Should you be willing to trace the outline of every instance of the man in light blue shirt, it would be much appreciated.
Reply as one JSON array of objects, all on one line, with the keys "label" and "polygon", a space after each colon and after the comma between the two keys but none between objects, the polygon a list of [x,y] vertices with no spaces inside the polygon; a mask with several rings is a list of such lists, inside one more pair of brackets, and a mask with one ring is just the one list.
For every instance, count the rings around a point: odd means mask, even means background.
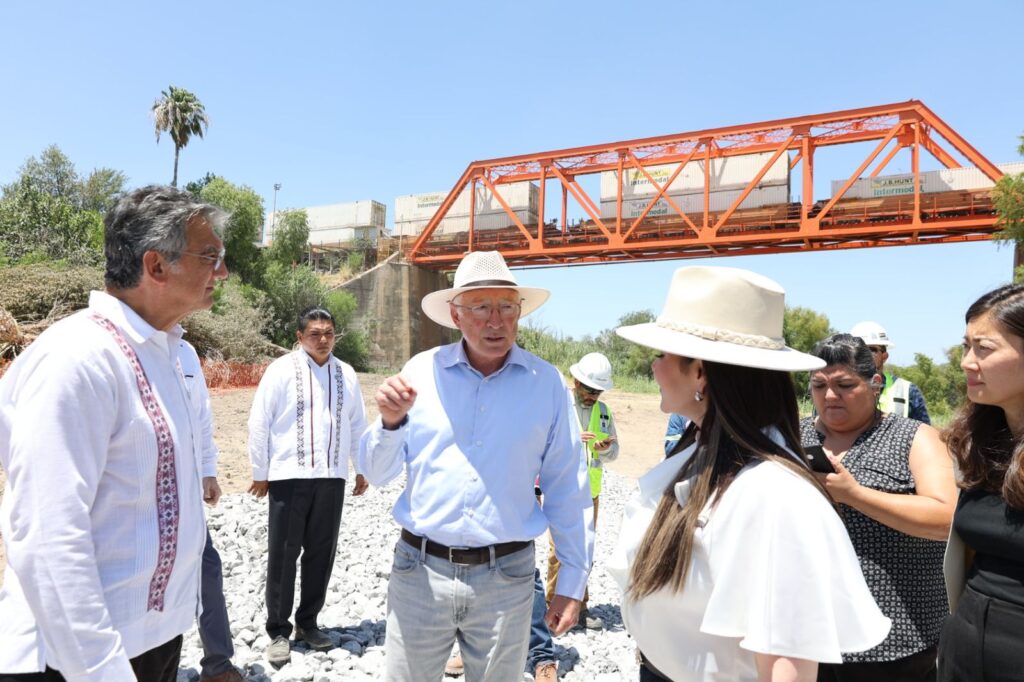
[{"label": "man in light blue shirt", "polygon": [[[400,373],[384,381],[375,398],[381,416],[362,436],[359,466],[370,483],[383,486],[405,471],[407,483],[392,512],[403,531],[396,549],[389,586],[386,652],[387,681],[439,680],[452,645],[458,639],[468,681],[518,679],[525,663],[532,607],[535,558],[532,540],[550,527],[562,565],[556,592],[545,619],[553,634],[563,633],[575,623],[593,555],[592,505],[582,445],[558,370],[515,344],[519,318],[535,310],[548,298],[548,291],[519,286],[497,252],[468,253],[456,271],[453,288],[425,296],[422,309],[435,322],[462,331],[462,341],[413,356]],[[535,480],[551,496],[542,509],[533,492]]]}]

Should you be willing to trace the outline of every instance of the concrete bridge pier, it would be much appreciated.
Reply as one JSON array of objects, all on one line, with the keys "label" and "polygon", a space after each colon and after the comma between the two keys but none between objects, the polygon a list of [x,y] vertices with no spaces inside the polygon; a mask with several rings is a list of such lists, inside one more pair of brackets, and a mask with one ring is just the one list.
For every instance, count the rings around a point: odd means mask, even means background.
[{"label": "concrete bridge pier", "polygon": [[366,333],[370,341],[370,363],[375,369],[398,370],[413,355],[429,348],[454,341],[458,336],[457,332],[437,325],[422,312],[420,301],[426,294],[451,286],[446,273],[426,269],[399,261],[397,252],[372,269],[345,283],[341,288],[354,295],[358,304],[354,323]]}]

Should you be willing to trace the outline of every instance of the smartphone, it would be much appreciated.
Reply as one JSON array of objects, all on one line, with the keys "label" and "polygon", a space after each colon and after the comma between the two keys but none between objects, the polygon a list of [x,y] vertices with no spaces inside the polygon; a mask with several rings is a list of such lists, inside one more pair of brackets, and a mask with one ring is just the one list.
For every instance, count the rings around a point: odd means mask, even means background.
[{"label": "smartphone", "polygon": [[835,470],[822,447],[817,445],[803,446],[805,461],[812,471],[819,473],[835,473]]}]

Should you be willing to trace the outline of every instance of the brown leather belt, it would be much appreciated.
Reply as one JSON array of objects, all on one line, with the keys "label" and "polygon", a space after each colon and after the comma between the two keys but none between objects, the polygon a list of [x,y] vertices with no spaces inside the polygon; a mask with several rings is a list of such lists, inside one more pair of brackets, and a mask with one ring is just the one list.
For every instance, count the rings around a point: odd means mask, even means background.
[{"label": "brown leather belt", "polygon": [[[492,546],[495,558],[503,557],[529,547],[532,541],[516,541],[475,548],[455,547],[449,547],[426,539],[426,554],[445,559],[455,564],[466,565],[476,565],[490,562],[491,554],[490,550]],[[425,539],[403,528],[401,532],[401,539],[416,548],[420,547]]]}]

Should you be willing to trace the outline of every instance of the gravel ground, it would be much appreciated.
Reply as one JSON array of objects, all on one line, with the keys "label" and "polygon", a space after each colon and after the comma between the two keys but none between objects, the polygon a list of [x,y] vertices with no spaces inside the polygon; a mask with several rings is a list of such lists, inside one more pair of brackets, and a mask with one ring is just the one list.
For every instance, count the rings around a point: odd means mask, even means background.
[{"label": "gravel ground", "polygon": [[[234,662],[250,680],[276,681],[380,680],[383,674],[387,583],[393,550],[399,531],[389,512],[401,488],[400,482],[383,489],[370,489],[363,497],[346,497],[339,548],[325,605],[318,622],[338,646],[325,653],[309,650],[303,645],[293,645],[291,663],[276,671],[266,661],[265,650],[270,641],[263,628],[265,617],[264,593],[267,503],[239,493],[225,495],[219,506],[209,512],[209,526],[224,563],[225,590],[236,650]],[[590,579],[591,613],[602,617],[606,626],[601,630],[574,630],[554,640],[562,680],[608,682],[637,679],[633,642],[622,625],[617,586],[602,568],[615,543],[624,502],[635,486],[634,480],[606,470],[601,501],[594,569]],[[185,636],[178,682],[198,680],[202,650],[195,628]],[[537,565],[545,572],[548,544],[542,537],[537,544]]]}]

